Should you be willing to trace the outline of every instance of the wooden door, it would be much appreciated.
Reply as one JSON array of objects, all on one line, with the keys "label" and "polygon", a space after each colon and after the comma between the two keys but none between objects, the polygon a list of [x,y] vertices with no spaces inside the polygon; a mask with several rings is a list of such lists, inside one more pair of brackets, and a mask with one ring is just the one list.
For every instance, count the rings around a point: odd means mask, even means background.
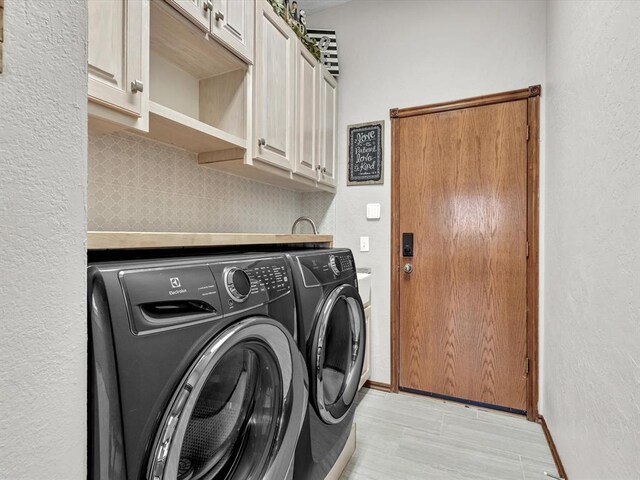
[{"label": "wooden door", "polygon": [[[398,118],[399,200],[399,231],[414,233],[414,257],[405,257],[399,252],[400,277],[399,310],[399,388],[431,393],[523,411],[527,408],[526,321],[527,225],[527,99],[470,108]],[[412,263],[413,271],[405,274],[402,266]]]},{"label": "wooden door", "polygon": [[238,55],[249,63],[253,63],[254,2],[251,0],[213,0],[213,11],[211,15],[211,32],[214,36]]},{"label": "wooden door", "polygon": [[254,158],[261,160],[289,171],[293,169],[294,140],[295,61],[294,61],[296,36],[287,24],[274,11],[270,4],[265,0],[257,0],[256,5],[256,54],[254,72]]},{"label": "wooden door", "polygon": [[319,126],[320,132],[320,162],[319,182],[331,186],[335,186],[336,182],[335,167],[336,169],[336,142],[337,120],[337,82],[335,78],[326,68],[320,66],[320,122]]},{"label": "wooden door", "polygon": [[318,75],[319,63],[302,43],[298,41],[296,50],[297,90],[298,99],[296,107],[296,126],[297,130],[296,149],[296,156],[294,164],[294,173],[316,180],[317,176],[318,156],[319,96]]},{"label": "wooden door", "polygon": [[[144,90],[149,85],[144,85],[146,76],[145,65],[148,70],[148,51],[145,51],[145,34],[148,38],[148,28],[144,23],[148,16],[148,3],[134,0],[89,0],[88,5],[88,94],[90,100],[131,116],[138,117],[142,116],[143,95],[140,89]],[[136,89],[132,86],[138,81]]]},{"label": "wooden door", "polygon": [[211,0],[168,0],[168,2],[193,23],[200,28],[206,31],[209,31],[212,6]]}]

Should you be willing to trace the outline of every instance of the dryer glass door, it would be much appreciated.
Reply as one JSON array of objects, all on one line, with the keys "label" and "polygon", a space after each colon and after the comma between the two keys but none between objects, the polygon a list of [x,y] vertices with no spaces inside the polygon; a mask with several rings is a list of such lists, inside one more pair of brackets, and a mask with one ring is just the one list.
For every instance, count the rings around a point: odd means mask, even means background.
[{"label": "dryer glass door", "polygon": [[292,338],[284,328],[274,321],[261,317],[254,317],[233,325],[213,339],[201,354],[183,380],[172,400],[158,432],[149,467],[149,478],[153,480],[242,479],[283,479],[290,467],[306,407],[307,396],[302,359]]},{"label": "dryer glass door", "polygon": [[365,346],[365,320],[363,306],[357,290],[352,286],[345,284],[334,289],[326,298],[316,320],[312,351],[313,376],[312,385],[317,412],[322,420],[330,424],[339,423],[346,415],[355,399],[363,366]]}]

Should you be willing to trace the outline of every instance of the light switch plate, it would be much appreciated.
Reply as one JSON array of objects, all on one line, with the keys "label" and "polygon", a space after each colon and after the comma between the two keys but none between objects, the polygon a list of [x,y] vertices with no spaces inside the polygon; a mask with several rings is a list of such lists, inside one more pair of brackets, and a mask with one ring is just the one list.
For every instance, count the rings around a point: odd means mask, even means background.
[{"label": "light switch plate", "polygon": [[367,236],[364,236],[360,237],[360,251],[363,252],[368,252],[369,250],[369,237]]},{"label": "light switch plate", "polygon": [[367,204],[366,211],[366,218],[369,219],[380,219],[381,210],[381,206],[380,203],[369,203],[371,204]]}]

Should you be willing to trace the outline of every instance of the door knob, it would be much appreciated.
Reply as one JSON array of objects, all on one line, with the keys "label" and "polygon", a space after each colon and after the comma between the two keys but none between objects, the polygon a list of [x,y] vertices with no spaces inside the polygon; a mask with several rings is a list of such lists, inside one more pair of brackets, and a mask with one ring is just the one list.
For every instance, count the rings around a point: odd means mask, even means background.
[{"label": "door knob", "polygon": [[403,268],[404,272],[408,274],[412,273],[413,269],[413,268],[412,264],[408,263],[406,263]]}]

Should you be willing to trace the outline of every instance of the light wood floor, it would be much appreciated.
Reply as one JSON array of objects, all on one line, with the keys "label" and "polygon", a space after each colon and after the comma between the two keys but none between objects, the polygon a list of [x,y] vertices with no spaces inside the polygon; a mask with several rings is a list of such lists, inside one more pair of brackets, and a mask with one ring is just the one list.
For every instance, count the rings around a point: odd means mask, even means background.
[{"label": "light wood floor", "polygon": [[415,395],[386,393],[362,388],[355,416],[357,441],[356,451],[340,480],[390,480],[394,479],[411,480],[424,479],[549,480],[544,471],[557,475],[551,454],[540,426],[521,417]]}]

